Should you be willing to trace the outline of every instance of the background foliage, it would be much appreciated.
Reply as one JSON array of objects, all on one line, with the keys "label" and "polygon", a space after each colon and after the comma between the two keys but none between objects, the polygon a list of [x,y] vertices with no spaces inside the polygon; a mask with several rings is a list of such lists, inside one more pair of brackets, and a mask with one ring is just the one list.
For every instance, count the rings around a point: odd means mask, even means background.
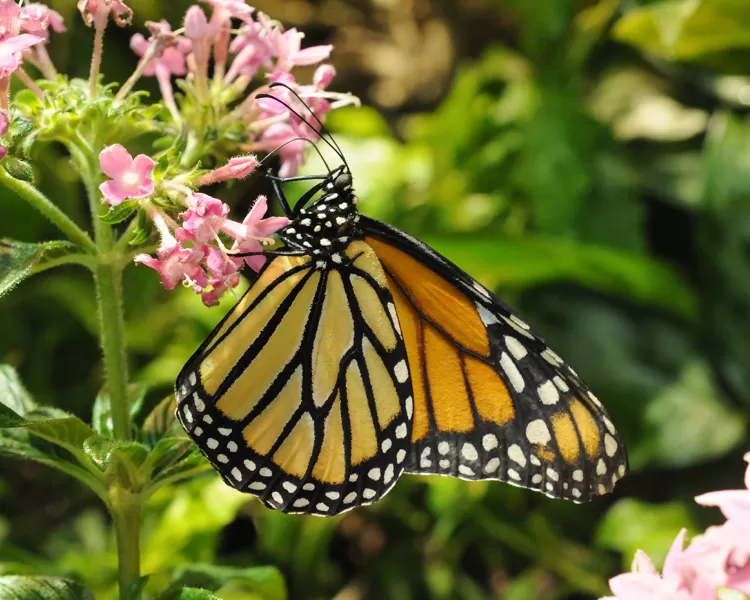
[{"label": "background foliage", "polygon": [[[636,547],[662,558],[680,526],[700,530],[719,515],[691,503],[696,493],[740,486],[750,398],[750,21],[744,0],[577,1],[573,0],[258,0],[253,5],[308,33],[308,43],[335,43],[336,88],[360,95],[367,108],[340,111],[330,120],[352,167],[363,210],[422,238],[506,298],[570,361],[606,404],[628,445],[633,470],[612,496],[581,507],[506,486],[406,476],[382,503],[332,519],[289,517],[267,510],[209,476],[155,494],[145,515],[143,570],[156,575],[192,562],[234,567],[276,566],[250,582],[221,569],[184,573],[184,582],[231,581],[216,594],[227,599],[290,598],[581,599],[605,595],[607,578],[627,566]],[[3,460],[0,466],[0,573],[40,572],[78,578],[101,599],[113,597],[116,581],[115,553],[103,510],[92,493],[44,466]],[[89,279],[71,268],[35,276],[0,301],[0,362],[15,365],[31,395],[90,421],[92,401],[102,384]],[[128,334],[134,378],[148,383],[142,416],[168,394],[177,371],[230,305],[208,310],[190,292],[165,294],[151,270],[131,267],[126,274]],[[64,15],[73,34],[57,38],[51,49],[61,70],[85,77],[91,40],[70,0],[54,0],[49,4]],[[0,234],[31,242],[56,237],[50,225],[12,195],[0,191]],[[44,189],[50,173],[68,173],[66,156],[53,148],[37,158],[39,186],[83,223],[85,211],[79,181]],[[123,81],[135,66],[126,31],[108,30],[104,72]],[[186,0],[132,0],[138,21],[165,17],[176,23],[189,4]],[[256,197],[258,182],[251,179],[229,192],[239,207]]]}]

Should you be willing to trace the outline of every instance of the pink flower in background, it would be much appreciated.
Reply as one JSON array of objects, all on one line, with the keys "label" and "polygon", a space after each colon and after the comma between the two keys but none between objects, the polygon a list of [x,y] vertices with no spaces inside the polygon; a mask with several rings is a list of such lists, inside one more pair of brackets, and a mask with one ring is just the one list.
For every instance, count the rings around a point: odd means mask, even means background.
[{"label": "pink flower in background", "polygon": [[15,0],[0,0],[0,42],[4,41],[19,34],[21,30],[22,23],[21,14],[21,9]]},{"label": "pink flower in background", "polygon": [[251,18],[254,11],[254,8],[246,4],[245,0],[201,0],[204,2],[211,5],[217,15],[217,19],[222,20],[226,18],[233,17],[243,20],[247,20]]},{"label": "pink flower in background", "polygon": [[[259,252],[263,250],[261,242],[266,240],[272,235],[289,224],[290,220],[285,217],[273,217],[263,218],[267,210],[267,197],[259,196],[251,209],[241,224],[229,221],[225,226],[224,231],[236,240],[231,249],[231,253],[240,253]],[[260,270],[267,260],[263,255],[243,257],[246,264],[256,271]]]},{"label": "pink flower in background", "polygon": [[50,28],[57,33],[65,32],[66,30],[62,16],[57,12],[42,4],[34,3],[23,7],[20,16],[23,30],[28,33],[48,38],[48,32]]},{"label": "pink flower in background", "polygon": [[[724,524],[710,528],[704,533],[694,538],[684,551],[685,530],[681,531],[671,548],[664,565],[663,573],[660,577],[644,552],[638,551],[635,558],[633,572],[616,576],[610,580],[610,587],[617,600],[716,600],[718,589],[725,588],[734,590],[750,597],[750,466],[747,467],[745,477],[746,489],[710,492],[697,497],[696,501],[703,506],[719,506],[727,520]],[[750,464],[750,452],[743,457]]]},{"label": "pink flower in background", "polygon": [[121,0],[79,0],[77,6],[85,22],[89,26],[94,25],[98,30],[106,26],[109,15],[112,14],[118,26],[124,26],[131,23],[133,15],[133,11]]},{"label": "pink flower in background", "polygon": [[618,600],[691,600],[691,595],[683,583],[680,576],[680,558],[685,540],[686,530],[682,529],[673,543],[665,560],[662,576],[657,571],[646,553],[639,550],[634,558],[632,572],[616,576],[610,580],[610,587]]},{"label": "pink flower in background", "polygon": [[215,241],[217,235],[222,228],[229,212],[229,206],[217,199],[202,193],[196,193],[188,197],[188,203],[189,209],[179,215],[183,222],[183,230],[198,243],[210,243]]},{"label": "pink flower in background", "polygon": [[280,122],[270,125],[263,133],[258,146],[266,151],[275,151],[278,147],[278,153],[281,158],[281,165],[279,171],[279,177],[286,177],[293,176],[297,171],[304,159],[304,154],[306,146],[306,142],[300,138],[299,133],[288,123]]},{"label": "pink flower in background", "polygon": [[289,71],[296,66],[313,65],[328,59],[334,46],[328,45],[314,46],[301,50],[301,40],[305,36],[295,28],[282,32],[277,27],[271,31],[270,38],[274,52],[278,59],[276,67],[279,71]]},{"label": "pink flower in background", "polygon": [[154,182],[151,174],[157,163],[144,154],[139,155],[134,159],[122,145],[116,144],[104,149],[99,155],[100,166],[103,172],[112,179],[101,184],[100,189],[106,202],[114,207],[127,199],[145,198],[154,193]]},{"label": "pink flower in background", "polygon": [[325,64],[319,66],[316,70],[313,77],[313,87],[324,90],[329,87],[336,75],[336,70],[331,64]]},{"label": "pink flower in background", "polygon": [[[172,75],[183,76],[187,73],[186,66],[185,55],[190,52],[192,46],[189,40],[185,38],[178,37],[175,44],[164,48],[161,54],[147,63],[144,70],[144,75],[149,76],[155,75],[168,78]],[[130,46],[139,57],[144,57],[150,46],[150,42],[142,34],[138,33],[131,38]]]},{"label": "pink flower in background", "polygon": [[207,18],[203,10],[198,5],[192,5],[185,14],[184,25],[185,33],[186,37],[195,42],[202,41],[212,34],[212,28],[209,26]]},{"label": "pink flower in background", "polygon": [[43,38],[34,35],[26,34],[21,34],[6,39],[0,43],[0,79],[8,78],[14,72],[20,68],[23,59],[22,52],[43,41]]}]

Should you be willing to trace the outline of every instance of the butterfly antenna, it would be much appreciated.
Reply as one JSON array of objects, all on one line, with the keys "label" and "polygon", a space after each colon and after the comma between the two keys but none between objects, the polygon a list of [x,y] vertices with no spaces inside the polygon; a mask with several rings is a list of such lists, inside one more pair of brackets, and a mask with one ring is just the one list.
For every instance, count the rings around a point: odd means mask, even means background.
[{"label": "butterfly antenna", "polygon": [[287,89],[293,96],[297,98],[300,102],[307,110],[320,127],[319,135],[323,138],[323,133],[327,136],[338,152],[337,152],[344,163],[348,167],[343,152],[328,129],[325,126],[319,117],[314,112],[310,106],[302,99],[298,92],[291,88],[288,84],[281,82],[275,82],[270,85],[269,88],[281,87]]},{"label": "butterfly antenna", "polygon": [[[325,137],[322,135],[321,131],[317,130],[308,120],[301,116],[301,114],[293,108],[285,101],[273,95],[264,93],[259,95],[255,98],[260,99],[266,98],[274,100],[282,105],[310,128],[317,133],[320,137],[339,157],[344,163],[348,168],[348,166],[341,150]],[[309,109],[305,103],[305,106]],[[330,133],[328,135],[330,138]]]},{"label": "butterfly antenna", "polygon": [[321,151],[316,145],[313,140],[300,136],[286,141],[267,154],[264,158],[260,160],[258,164],[262,165],[266,159],[270,158],[274,154],[279,151],[286,146],[297,141],[301,141],[309,143],[318,154],[325,166],[328,171],[330,171],[330,168]]}]

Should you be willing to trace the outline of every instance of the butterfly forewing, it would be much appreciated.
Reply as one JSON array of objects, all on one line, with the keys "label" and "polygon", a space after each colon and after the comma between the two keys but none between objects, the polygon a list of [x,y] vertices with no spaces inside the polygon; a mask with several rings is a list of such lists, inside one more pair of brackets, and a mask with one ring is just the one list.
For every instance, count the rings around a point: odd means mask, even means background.
[{"label": "butterfly forewing", "polygon": [[316,261],[306,258],[277,257],[266,266],[253,286],[189,361],[177,380],[178,415],[184,427],[228,484],[257,496],[279,511],[331,515],[378,500],[391,488],[403,470],[410,444],[413,406],[408,363],[393,298],[380,264],[369,245],[357,240],[345,248],[346,262]]},{"label": "butterfly forewing", "polygon": [[505,304],[450,262],[419,241],[378,221],[362,216],[365,238],[378,255],[394,298],[411,369],[414,404],[412,447],[405,471],[414,473],[451,475],[471,480],[495,479],[540,491],[550,496],[582,501],[611,491],[616,481],[626,473],[627,459],[618,435],[603,407],[571,368]]}]

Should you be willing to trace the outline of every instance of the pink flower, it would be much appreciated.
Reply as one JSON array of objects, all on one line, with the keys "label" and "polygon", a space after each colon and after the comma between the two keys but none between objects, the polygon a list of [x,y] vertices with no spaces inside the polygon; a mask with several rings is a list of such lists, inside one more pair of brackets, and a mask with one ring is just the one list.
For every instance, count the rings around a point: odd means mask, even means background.
[{"label": "pink flower", "polygon": [[211,277],[208,282],[208,287],[211,286],[210,290],[204,289],[201,294],[203,303],[208,307],[217,305],[221,296],[230,289],[236,287],[239,283],[239,276],[237,272],[242,263],[241,260],[228,258],[218,247],[210,246],[205,259],[205,265]]},{"label": "pink flower", "polygon": [[[222,230],[236,240],[231,249],[232,253],[262,252],[261,241],[266,241],[270,236],[288,225],[290,221],[285,217],[275,217],[263,218],[267,210],[267,197],[259,196],[252,208],[241,224],[228,220]],[[263,255],[244,257],[246,264],[258,272],[267,261]]]},{"label": "pink flower", "polygon": [[335,68],[329,64],[319,65],[314,74],[313,81],[313,86],[319,89],[324,90],[328,88],[332,82],[336,74]]},{"label": "pink flower", "polygon": [[228,84],[241,74],[248,77],[254,77],[262,66],[270,63],[273,53],[269,38],[262,26],[258,23],[253,22],[243,26],[239,35],[235,37],[230,46],[230,51],[237,54],[233,61],[230,69],[226,76],[225,80]]},{"label": "pink flower", "polygon": [[199,178],[197,182],[199,186],[209,185],[214,183],[238,179],[242,179],[248,176],[254,171],[258,164],[257,158],[253,155],[247,155],[245,156],[238,156],[231,158],[227,164],[214,170]]},{"label": "pink flower", "polygon": [[104,149],[99,155],[100,166],[103,172],[112,179],[101,184],[100,189],[106,202],[114,207],[127,199],[145,198],[154,193],[154,183],[151,174],[157,163],[144,154],[139,155],[134,159],[122,145],[116,144]]},{"label": "pink flower", "polygon": [[[736,519],[740,522],[744,521],[750,524],[750,464],[745,472],[745,483],[746,489],[742,490],[731,490],[710,492],[699,496],[695,498],[697,503],[706,506],[718,506],[727,519]],[[750,453],[744,455],[744,461],[750,463]]]},{"label": "pink flower", "polygon": [[223,20],[227,18],[232,17],[247,21],[251,18],[254,8],[246,4],[245,0],[201,0],[211,5],[215,12],[220,14],[217,15],[217,20]]},{"label": "pink flower", "polygon": [[21,14],[21,9],[15,0],[0,0],[0,42],[4,41],[19,34],[21,30],[22,23]]},{"label": "pink flower", "polygon": [[28,34],[21,34],[6,39],[0,43],[0,79],[4,79],[8,77],[20,67],[23,59],[22,54],[24,50],[26,50],[34,45],[44,41],[43,38]]},{"label": "pink flower", "polygon": [[208,279],[201,266],[206,254],[206,247],[184,248],[172,234],[162,214],[155,210],[151,215],[155,225],[161,234],[161,244],[156,258],[146,254],[137,255],[134,260],[138,264],[143,264],[154,269],[158,272],[163,285],[167,290],[171,290],[184,281],[199,292],[208,284]]},{"label": "pink flower", "polygon": [[299,32],[294,28],[282,33],[280,29],[276,28],[271,30],[270,38],[274,53],[279,58],[275,68],[281,71],[290,71],[296,66],[303,66],[316,64],[329,58],[333,47],[329,45],[314,46],[306,49],[301,49],[301,41],[303,34]]},{"label": "pink flower", "polygon": [[665,561],[662,576],[657,572],[648,556],[642,550],[637,552],[634,560],[632,572],[619,575],[610,580],[610,588],[618,600],[691,600],[691,595],[683,583],[680,574],[680,559],[687,530],[683,529],[678,535],[671,547]]},{"label": "pink flower", "polygon": [[131,23],[133,15],[133,11],[120,0],[79,0],[77,6],[87,26],[94,25],[96,29],[101,29],[105,27],[110,13],[112,14],[118,26],[124,26]]},{"label": "pink flower", "polygon": [[188,198],[189,209],[179,215],[184,221],[183,228],[190,238],[199,243],[208,243],[213,242],[223,226],[229,211],[229,206],[217,199],[202,193],[195,193]]},{"label": "pink flower", "polygon": [[207,18],[203,10],[198,5],[192,5],[185,14],[184,25],[185,33],[186,37],[194,41],[202,40],[212,34],[212,30],[209,26]]},{"label": "pink flower", "polygon": [[[145,76],[151,76],[155,75],[168,78],[172,75],[183,76],[186,74],[186,66],[185,55],[190,52],[191,48],[190,41],[184,38],[177,38],[176,43],[163,49],[161,55],[149,61],[145,67],[143,72]],[[132,49],[138,56],[143,57],[149,49],[151,42],[145,38],[142,34],[139,33],[132,36],[130,44]]]},{"label": "pink flower", "polygon": [[29,33],[47,38],[49,29],[59,33],[66,31],[62,16],[57,12],[42,4],[36,3],[25,5],[21,12],[22,29]]},{"label": "pink flower", "polygon": [[295,175],[304,158],[305,146],[304,140],[300,139],[297,131],[288,123],[279,122],[271,125],[264,131],[258,146],[261,150],[272,151],[277,149],[281,159],[281,166],[279,170],[279,176],[283,178]]}]

